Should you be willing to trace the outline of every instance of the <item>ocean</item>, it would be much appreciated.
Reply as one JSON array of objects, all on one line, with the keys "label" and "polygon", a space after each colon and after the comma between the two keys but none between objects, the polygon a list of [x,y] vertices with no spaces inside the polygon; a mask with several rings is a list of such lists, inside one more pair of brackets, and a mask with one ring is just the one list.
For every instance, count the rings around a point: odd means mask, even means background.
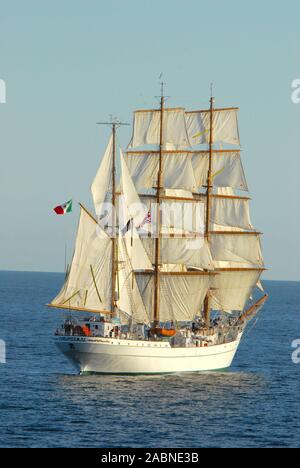
[{"label": "ocean", "polygon": [[0,339],[5,341],[7,362],[0,364],[0,447],[133,447],[184,448],[219,447],[296,447],[300,445],[300,364],[292,363],[292,342],[300,337],[300,282],[265,281],[264,286],[270,297],[258,320],[250,324],[229,372],[159,376],[113,376],[93,375],[79,376],[63,356],[57,351],[53,342],[53,333],[62,318],[61,312],[43,307],[59,290],[63,278],[63,274],[18,272],[0,272]]}]

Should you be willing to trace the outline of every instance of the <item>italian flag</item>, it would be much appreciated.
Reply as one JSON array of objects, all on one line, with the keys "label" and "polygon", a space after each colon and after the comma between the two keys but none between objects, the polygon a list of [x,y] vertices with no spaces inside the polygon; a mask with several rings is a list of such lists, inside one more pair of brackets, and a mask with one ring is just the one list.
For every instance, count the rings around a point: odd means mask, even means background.
[{"label": "italian flag", "polygon": [[65,215],[63,214],[70,213],[72,210],[72,200],[70,200],[65,203],[61,205],[56,206],[53,210],[54,210],[56,214],[61,215]]}]

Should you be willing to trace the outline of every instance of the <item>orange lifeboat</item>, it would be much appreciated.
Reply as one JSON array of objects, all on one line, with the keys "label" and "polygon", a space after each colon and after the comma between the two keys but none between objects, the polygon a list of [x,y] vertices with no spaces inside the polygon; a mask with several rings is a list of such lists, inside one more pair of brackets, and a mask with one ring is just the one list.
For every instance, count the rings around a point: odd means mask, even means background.
[{"label": "orange lifeboat", "polygon": [[176,334],[176,330],[172,329],[160,328],[153,328],[152,330],[151,328],[151,333],[163,337],[172,337]]}]

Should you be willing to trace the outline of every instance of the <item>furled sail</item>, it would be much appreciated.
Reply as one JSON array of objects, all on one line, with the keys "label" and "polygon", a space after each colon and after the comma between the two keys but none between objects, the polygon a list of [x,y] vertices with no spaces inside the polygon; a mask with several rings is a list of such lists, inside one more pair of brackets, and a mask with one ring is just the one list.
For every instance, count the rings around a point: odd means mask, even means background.
[{"label": "furled sail", "polygon": [[[132,138],[129,147],[138,147],[146,145],[160,145],[160,132],[161,114],[160,110],[139,110],[134,113],[133,132]],[[171,108],[169,109],[165,109],[163,115],[163,140],[164,144],[170,144],[176,147],[186,147],[190,146],[185,117],[185,110],[182,108]]]},{"label": "furled sail", "polygon": [[[213,142],[221,142],[234,145],[240,145],[238,126],[237,113],[238,109],[222,109],[213,111]],[[186,112],[186,120],[189,139],[191,146],[196,146],[202,144],[209,143],[210,133],[210,113],[209,109],[204,111],[200,111]]]},{"label": "furled sail", "polygon": [[100,166],[92,183],[91,188],[92,195],[96,214],[101,215],[103,211],[103,207],[102,205],[105,201],[107,193],[112,190],[112,177],[113,155],[113,136],[111,136],[105,152],[101,161]]},{"label": "furled sail", "polygon": [[109,311],[111,307],[111,240],[93,218],[81,207],[79,224],[78,228],[74,254],[68,275],[60,292],[50,304],[54,306],[69,308],[73,307],[97,312],[102,311]]}]

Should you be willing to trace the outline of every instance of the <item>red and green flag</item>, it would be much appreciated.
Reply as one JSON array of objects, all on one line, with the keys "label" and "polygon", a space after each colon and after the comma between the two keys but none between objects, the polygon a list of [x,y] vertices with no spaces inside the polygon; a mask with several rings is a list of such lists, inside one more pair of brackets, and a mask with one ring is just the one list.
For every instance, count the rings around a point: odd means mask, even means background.
[{"label": "red and green flag", "polygon": [[65,203],[61,205],[59,205],[52,209],[54,210],[56,214],[61,215],[65,215],[63,214],[70,213],[72,210],[72,200],[70,200]]}]

